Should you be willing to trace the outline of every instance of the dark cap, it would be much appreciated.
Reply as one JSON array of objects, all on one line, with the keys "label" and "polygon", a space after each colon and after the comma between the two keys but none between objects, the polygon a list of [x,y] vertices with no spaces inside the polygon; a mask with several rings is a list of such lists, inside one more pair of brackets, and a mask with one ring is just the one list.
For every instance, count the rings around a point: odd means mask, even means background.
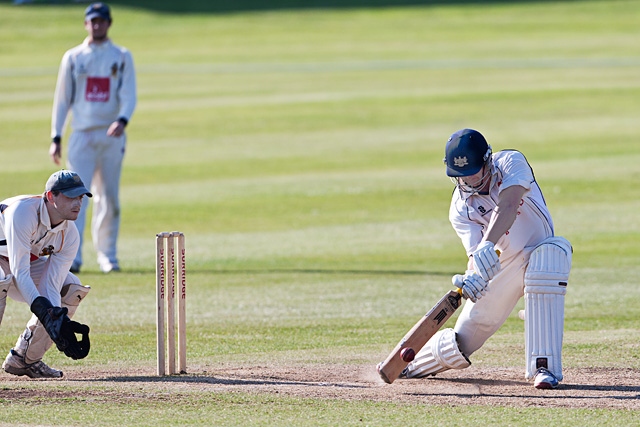
[{"label": "dark cap", "polygon": [[446,165],[446,172],[449,177],[461,177],[473,175],[480,171],[483,166],[491,156],[491,148],[483,136],[478,131],[471,129],[462,129],[451,135],[446,144],[444,161]]},{"label": "dark cap", "polygon": [[74,172],[66,170],[61,170],[52,174],[49,178],[46,184],[45,191],[58,191],[68,197],[73,198],[86,194],[89,198],[93,196],[86,187],[78,175]]},{"label": "dark cap", "polygon": [[101,18],[108,21],[111,21],[110,9],[108,5],[104,3],[100,2],[96,2],[89,5],[85,11],[85,21],[89,21],[95,18]]}]

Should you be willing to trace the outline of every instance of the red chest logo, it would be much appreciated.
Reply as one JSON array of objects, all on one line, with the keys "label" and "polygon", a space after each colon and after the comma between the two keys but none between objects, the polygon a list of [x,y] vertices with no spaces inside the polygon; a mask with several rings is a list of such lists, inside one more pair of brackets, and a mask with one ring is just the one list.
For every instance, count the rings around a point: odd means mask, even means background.
[{"label": "red chest logo", "polygon": [[110,79],[102,77],[88,77],[86,86],[85,97],[86,101],[91,102],[108,102],[110,94]]}]

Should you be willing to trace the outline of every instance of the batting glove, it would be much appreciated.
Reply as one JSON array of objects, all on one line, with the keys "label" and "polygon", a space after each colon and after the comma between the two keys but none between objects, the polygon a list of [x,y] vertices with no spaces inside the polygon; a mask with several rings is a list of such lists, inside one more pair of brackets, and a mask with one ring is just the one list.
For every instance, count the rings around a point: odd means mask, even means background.
[{"label": "batting glove", "polygon": [[470,300],[475,303],[484,295],[486,294],[488,286],[488,282],[484,280],[481,276],[474,271],[468,270],[463,277],[462,282],[463,282],[461,288],[463,297]]},{"label": "batting glove", "polygon": [[472,254],[473,269],[486,281],[490,280],[500,271],[500,262],[493,243],[488,241],[485,241],[479,245],[477,249]]}]

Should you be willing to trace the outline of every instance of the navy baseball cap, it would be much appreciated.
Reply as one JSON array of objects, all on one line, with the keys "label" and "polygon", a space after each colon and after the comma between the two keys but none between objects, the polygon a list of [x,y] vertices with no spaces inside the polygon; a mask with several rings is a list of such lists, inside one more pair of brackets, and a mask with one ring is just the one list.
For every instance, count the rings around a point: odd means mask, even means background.
[{"label": "navy baseball cap", "polygon": [[58,191],[68,197],[73,198],[83,195],[87,195],[88,197],[92,197],[92,195],[86,187],[78,175],[74,172],[66,170],[61,170],[52,174],[49,178],[46,184],[45,191]]},{"label": "navy baseball cap", "polygon": [[461,177],[473,175],[480,171],[483,166],[491,155],[491,148],[483,136],[478,131],[471,129],[462,129],[452,134],[446,144],[444,161],[446,165],[446,172],[449,177]]},{"label": "navy baseball cap", "polygon": [[93,3],[89,5],[85,11],[85,21],[89,21],[95,18],[101,18],[105,20],[111,21],[110,9],[108,5],[101,2],[96,2],[98,3]]}]

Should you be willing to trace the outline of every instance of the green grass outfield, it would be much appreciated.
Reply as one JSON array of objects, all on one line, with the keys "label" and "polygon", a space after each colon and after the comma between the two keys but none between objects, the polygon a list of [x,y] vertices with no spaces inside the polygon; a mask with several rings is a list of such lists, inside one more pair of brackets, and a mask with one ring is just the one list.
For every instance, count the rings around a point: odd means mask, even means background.
[{"label": "green grass outfield", "polygon": [[[640,413],[628,409],[458,406],[289,397],[248,391],[196,393],[186,385],[178,391],[147,379],[155,367],[154,234],[161,231],[182,230],[187,239],[189,371],[196,374],[235,364],[317,364],[374,365],[450,286],[450,275],[464,270],[465,254],[446,218],[451,189],[442,164],[444,143],[451,132],[467,126],[481,130],[495,149],[515,148],[524,152],[534,169],[555,220],[556,232],[570,239],[575,249],[566,312],[564,365],[568,368],[640,368],[640,248],[640,150],[638,140],[640,133],[640,1],[485,2],[430,6],[228,12],[172,15],[151,9],[113,4],[112,39],[132,50],[138,73],[139,105],[131,122],[122,184],[121,275],[100,275],[90,244],[81,279],[94,288],[76,316],[92,328],[92,353],[77,363],[52,350],[44,360],[68,373],[69,381],[18,381],[0,372],[0,425],[156,426],[163,425],[489,425],[569,425],[573,426],[634,425]],[[83,40],[82,14],[86,4],[22,5],[0,2],[0,197],[41,192],[48,176],[57,169],[47,156],[52,98],[62,52]],[[473,358],[480,367],[521,368],[523,323],[514,316]],[[0,351],[9,350],[28,318],[27,306],[10,301],[0,331]],[[107,385],[73,380],[73,372],[141,371],[138,380]],[[30,393],[51,392],[50,398],[19,398]],[[161,404],[164,395],[175,400],[171,406]]]}]

